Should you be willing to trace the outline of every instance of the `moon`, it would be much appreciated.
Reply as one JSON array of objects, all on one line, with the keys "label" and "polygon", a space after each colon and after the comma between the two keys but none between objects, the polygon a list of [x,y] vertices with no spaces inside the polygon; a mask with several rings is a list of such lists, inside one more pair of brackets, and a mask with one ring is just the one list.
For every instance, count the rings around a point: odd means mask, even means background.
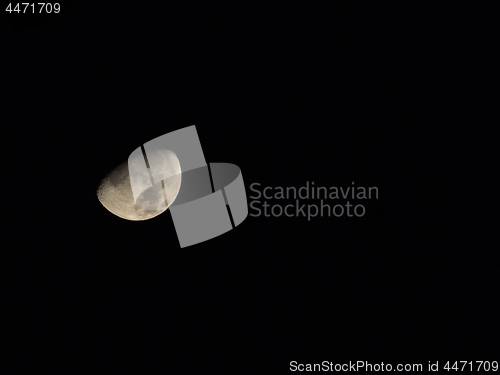
[{"label": "moon", "polygon": [[98,201],[109,211],[120,218],[133,221],[141,221],[151,219],[166,211],[176,198],[180,189],[182,172],[179,161],[175,154],[169,150],[158,150],[152,155],[148,155],[156,165],[160,165],[161,172],[154,174],[148,166],[146,175],[145,171],[141,176],[134,173],[132,180],[136,183],[142,180],[141,187],[142,192],[135,201],[131,183],[131,178],[129,170],[129,161],[125,161],[105,176],[99,185],[97,192]]}]

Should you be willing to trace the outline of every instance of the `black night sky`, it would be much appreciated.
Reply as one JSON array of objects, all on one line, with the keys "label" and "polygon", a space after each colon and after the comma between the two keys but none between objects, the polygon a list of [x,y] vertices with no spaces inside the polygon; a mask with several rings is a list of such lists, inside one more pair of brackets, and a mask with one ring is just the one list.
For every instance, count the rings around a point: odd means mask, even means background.
[{"label": "black night sky", "polygon": [[[210,373],[290,373],[290,362],[307,363],[363,361],[393,363],[419,363],[455,361],[498,360],[498,268],[490,196],[493,183],[492,122],[486,112],[494,101],[488,96],[490,60],[482,55],[488,51],[488,25],[475,12],[464,9],[419,9],[410,7],[289,5],[281,7],[204,4],[155,6],[141,2],[113,4],[75,2],[66,13],[42,18],[2,14],[3,145],[17,159],[3,170],[22,186],[8,204],[14,204],[13,228],[5,231],[16,239],[3,248],[2,276],[5,294],[1,311],[2,329],[20,372],[41,361],[79,373],[84,367],[109,373],[127,367],[130,360],[139,362],[141,371],[185,373],[195,369]],[[181,250],[169,211],[150,221],[132,222],[115,217],[102,206],[95,195],[100,180],[136,148],[157,136],[195,124],[207,162],[229,162],[240,166],[250,205],[250,184],[298,188],[314,181],[315,186],[377,186],[379,198],[359,202],[367,208],[364,217],[249,217],[239,226],[218,238]],[[295,203],[275,200],[269,204]]]}]

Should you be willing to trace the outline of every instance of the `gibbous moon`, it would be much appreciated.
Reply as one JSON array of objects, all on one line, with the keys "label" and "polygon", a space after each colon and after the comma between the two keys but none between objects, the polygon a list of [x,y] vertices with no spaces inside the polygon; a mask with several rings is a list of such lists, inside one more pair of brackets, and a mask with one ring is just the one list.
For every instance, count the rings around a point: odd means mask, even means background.
[{"label": "gibbous moon", "polygon": [[175,153],[169,150],[158,150],[152,155],[147,156],[153,158],[156,165],[161,165],[160,172],[152,174],[150,168],[139,175],[135,172],[132,178],[136,187],[140,182],[142,192],[137,198],[137,202],[135,201],[131,183],[131,178],[129,170],[129,162],[125,161],[109,173],[101,182],[98,188],[97,193],[98,199],[105,208],[112,213],[124,219],[135,221],[147,220],[156,217],[166,210],[174,201],[178,194],[181,184],[181,170],[179,161]]}]

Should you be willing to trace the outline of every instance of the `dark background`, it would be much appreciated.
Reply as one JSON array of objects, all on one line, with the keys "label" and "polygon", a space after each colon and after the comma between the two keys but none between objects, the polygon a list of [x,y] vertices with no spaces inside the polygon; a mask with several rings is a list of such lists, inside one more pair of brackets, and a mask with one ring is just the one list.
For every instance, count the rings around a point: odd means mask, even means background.
[{"label": "dark background", "polygon": [[[111,370],[137,359],[142,365],[182,374],[194,368],[212,372],[288,372],[290,360],[302,363],[364,361],[392,363],[424,363],[428,361],[498,360],[498,263],[493,235],[494,213],[492,208],[494,123],[486,112],[493,106],[490,49],[490,21],[475,9],[412,7],[285,5],[280,6],[197,4],[157,6],[146,4],[78,2],[66,13],[42,19],[3,14],[3,141],[7,164],[5,168],[7,196],[14,240],[4,247],[2,325],[12,353],[19,354],[21,370],[40,360],[87,374],[86,367]],[[101,179],[140,145],[167,132],[195,124],[208,162],[229,162],[240,166],[248,195],[250,183],[258,182],[265,186],[302,186],[310,180],[317,186],[378,186],[379,200],[365,201],[366,213],[363,218],[248,217],[238,228],[202,244],[180,250],[169,212],[146,222],[130,222],[111,215],[97,200],[96,190]]]}]

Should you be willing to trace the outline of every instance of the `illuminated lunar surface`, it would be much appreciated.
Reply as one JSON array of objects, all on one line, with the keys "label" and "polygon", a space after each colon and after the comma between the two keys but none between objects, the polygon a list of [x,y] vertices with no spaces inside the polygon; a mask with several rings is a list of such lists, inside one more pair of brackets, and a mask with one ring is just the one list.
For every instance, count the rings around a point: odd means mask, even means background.
[{"label": "illuminated lunar surface", "polygon": [[147,220],[155,217],[166,211],[176,198],[181,186],[181,171],[180,164],[175,154],[168,150],[159,150],[151,157],[161,161],[161,173],[153,174],[155,183],[152,185],[149,173],[144,172],[144,175],[134,175],[133,181],[143,181],[142,192],[138,197],[136,203],[134,199],[129,171],[128,161],[121,164],[107,175],[101,182],[98,188],[97,193],[98,199],[105,208],[112,213],[124,219],[135,221]]}]

